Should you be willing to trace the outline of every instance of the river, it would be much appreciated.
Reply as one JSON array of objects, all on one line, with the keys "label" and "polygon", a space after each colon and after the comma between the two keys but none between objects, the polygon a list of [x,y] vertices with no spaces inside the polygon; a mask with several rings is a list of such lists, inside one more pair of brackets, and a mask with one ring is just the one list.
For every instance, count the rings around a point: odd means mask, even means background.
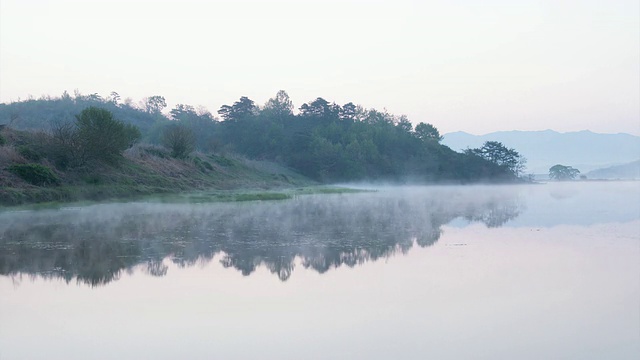
[{"label": "river", "polygon": [[298,196],[290,200],[235,203],[169,203],[155,200],[70,206],[36,210],[5,210],[0,212],[0,359],[411,359],[640,359],[640,182],[569,182],[531,185],[423,186],[377,187],[374,192]]}]

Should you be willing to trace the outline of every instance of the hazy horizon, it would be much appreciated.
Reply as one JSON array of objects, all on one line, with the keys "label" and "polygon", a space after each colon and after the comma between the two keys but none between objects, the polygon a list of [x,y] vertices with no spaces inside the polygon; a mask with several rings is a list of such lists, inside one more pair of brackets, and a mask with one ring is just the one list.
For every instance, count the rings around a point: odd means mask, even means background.
[{"label": "hazy horizon", "polygon": [[262,105],[279,90],[287,90],[296,108],[319,97],[338,104],[353,103],[399,115],[406,114],[412,123],[427,122],[436,126],[442,134],[459,131],[480,135],[498,131],[541,131],[547,129],[562,132],[588,130],[599,133],[627,133],[640,136],[640,5],[637,1],[597,2],[593,1],[539,2],[529,0],[517,2],[492,1],[481,4],[467,1],[310,1],[148,1],[3,0],[0,4],[0,103],[44,95],[59,96],[65,91],[106,96],[113,90],[136,101],[155,95],[165,96],[169,109],[179,103],[205,107],[215,115],[221,105],[231,104],[244,95]]},{"label": "hazy horizon", "polygon": [[629,135],[637,137],[640,136],[640,134],[635,134],[627,132],[599,132],[588,129],[560,131],[554,129],[548,128],[547,129],[533,130],[517,130],[513,129],[499,130],[481,133],[473,133],[468,131],[462,130],[453,131],[442,134],[445,135],[455,133],[465,133],[470,135],[479,136],[483,136],[496,133],[515,132],[553,132],[561,134],[573,133],[586,132],[590,132],[596,134],[616,135],[618,134]]}]

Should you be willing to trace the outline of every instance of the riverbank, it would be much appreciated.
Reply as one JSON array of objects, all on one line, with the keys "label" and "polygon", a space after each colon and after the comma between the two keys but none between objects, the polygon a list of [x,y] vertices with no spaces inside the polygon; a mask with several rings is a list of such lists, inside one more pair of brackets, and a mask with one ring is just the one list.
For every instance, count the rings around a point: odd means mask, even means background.
[{"label": "riverbank", "polygon": [[214,154],[192,153],[189,157],[182,159],[172,158],[165,148],[147,145],[137,145],[127,150],[116,164],[97,163],[79,168],[65,169],[55,165],[38,146],[37,134],[25,132],[8,131],[3,131],[5,143],[0,145],[0,206],[11,206],[55,202],[99,201],[144,198],[151,195],[204,194],[217,201],[229,201],[278,198],[285,195],[273,195],[279,190],[312,187],[318,183],[275,163],[249,160],[242,157],[229,154]]}]

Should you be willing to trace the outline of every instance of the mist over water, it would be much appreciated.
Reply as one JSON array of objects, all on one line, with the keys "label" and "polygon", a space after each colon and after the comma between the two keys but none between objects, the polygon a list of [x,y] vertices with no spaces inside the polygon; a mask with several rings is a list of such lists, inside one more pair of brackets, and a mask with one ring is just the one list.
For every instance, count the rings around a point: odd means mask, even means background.
[{"label": "mist over water", "polygon": [[221,263],[249,275],[259,266],[265,266],[282,280],[287,280],[293,271],[296,259],[300,259],[302,266],[322,273],[342,265],[352,266],[406,252],[414,246],[427,247],[437,242],[442,232],[442,226],[458,218],[495,228],[518,216],[523,206],[518,189],[509,188],[499,191],[490,191],[485,187],[407,187],[403,188],[381,188],[374,192],[356,194],[300,196],[291,201],[185,204],[144,203],[106,204],[49,210],[0,213],[0,239],[3,252],[0,256],[0,272],[5,275],[25,273],[47,277],[62,277],[70,281],[73,277],[92,285],[103,284],[118,278],[121,271],[142,263],[148,265],[149,274],[159,276],[166,274],[165,258],[182,267],[210,260],[217,254],[224,254]]},{"label": "mist over water", "polygon": [[[101,358],[137,358],[153,343],[155,358],[170,358],[184,354],[197,358],[253,358],[263,354],[252,347],[238,347],[240,343],[261,344],[268,358],[412,358],[506,358],[537,359],[559,354],[561,358],[599,359],[604,358],[633,359],[640,351],[640,182],[576,182],[533,185],[485,186],[435,186],[377,187],[375,192],[348,194],[298,196],[292,200],[236,203],[169,203],[158,201],[98,204],[45,210],[0,211],[0,322],[10,325],[0,327],[0,358],[82,358],[93,354],[91,345],[62,346],[89,337],[80,330],[87,327],[102,334],[106,341],[119,344],[119,350]],[[21,347],[30,336],[56,328],[56,323],[66,323],[59,342],[45,341],[46,347],[57,350],[47,353]],[[132,339],[146,332],[151,322],[158,328],[137,344],[115,334],[122,330]],[[42,325],[30,335],[17,324],[27,321]],[[139,324],[123,330],[115,319]],[[117,332],[98,330],[93,323]],[[266,326],[280,323],[277,331]],[[159,326],[156,318],[170,322]]]}]

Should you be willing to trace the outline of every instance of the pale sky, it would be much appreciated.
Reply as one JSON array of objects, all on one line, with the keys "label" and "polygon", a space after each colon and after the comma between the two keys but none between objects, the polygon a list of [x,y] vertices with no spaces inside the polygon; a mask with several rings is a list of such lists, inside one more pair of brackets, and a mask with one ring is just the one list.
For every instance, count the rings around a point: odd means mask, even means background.
[{"label": "pale sky", "polygon": [[340,104],[350,102],[408,117],[413,123],[430,122],[442,132],[461,131],[479,134],[503,130],[542,130],[640,133],[640,9],[639,0],[510,1],[310,0],[287,1],[107,0],[0,0],[0,103],[44,95],[59,96],[64,90],[106,96],[113,91],[137,101],[149,95],[164,95],[170,107],[178,103],[206,106],[214,115],[222,104],[231,104],[244,95],[262,105],[280,89],[286,90],[297,107],[318,97]]}]

